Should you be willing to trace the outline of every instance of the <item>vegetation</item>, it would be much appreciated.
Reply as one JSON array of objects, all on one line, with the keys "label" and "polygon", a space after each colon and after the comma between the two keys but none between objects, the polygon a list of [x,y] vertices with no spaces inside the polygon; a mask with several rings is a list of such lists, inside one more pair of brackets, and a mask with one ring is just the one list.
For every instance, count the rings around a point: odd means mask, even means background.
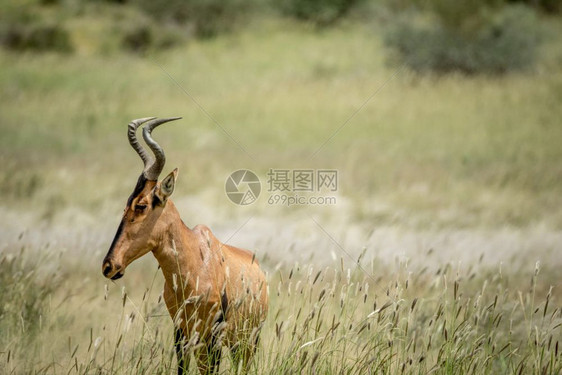
[{"label": "vegetation", "polygon": [[[138,161],[127,145],[122,129],[128,121],[141,115],[182,115],[185,119],[158,135],[166,147],[170,164],[180,167],[180,183],[186,193],[200,193],[213,186],[215,197],[223,197],[223,182],[231,171],[248,167],[263,177],[274,166],[334,168],[342,172],[341,194],[349,197],[357,220],[373,220],[382,225],[405,221],[416,227],[500,227],[506,224],[520,228],[539,222],[553,228],[562,228],[560,169],[562,133],[559,125],[562,46],[558,37],[547,41],[537,73],[500,78],[449,76],[440,78],[420,77],[394,65],[387,65],[381,41],[376,45],[372,29],[357,25],[311,34],[305,26],[280,20],[249,26],[247,31],[209,41],[193,41],[188,48],[173,49],[141,58],[124,54],[91,54],[89,48],[98,40],[86,41],[72,57],[53,54],[36,55],[0,54],[0,93],[4,110],[0,112],[2,163],[1,189],[6,206],[57,213],[78,204],[98,215],[109,206],[120,206],[138,172]],[[311,157],[327,138],[389,78],[395,76],[330,141]],[[242,151],[181,89],[185,89],[247,152]],[[208,202],[230,211],[229,201],[216,198]],[[255,31],[256,27],[269,29],[267,39]],[[107,168],[119,159],[119,168]],[[73,193],[79,185],[82,194]]]},{"label": "vegetation", "polygon": [[27,254],[24,247],[18,252],[4,253],[0,259],[0,286],[0,296],[3,302],[0,306],[0,330],[4,333],[0,339],[1,347],[10,347],[25,350],[26,343],[33,342],[38,332],[42,329],[42,318],[48,313],[49,307],[48,301],[60,286],[60,277],[55,274],[50,278],[46,278],[42,273],[41,266],[45,256],[38,259]]},{"label": "vegetation", "polygon": [[252,2],[237,0],[175,0],[169,1],[161,0],[157,1],[145,0],[133,0],[137,5],[148,14],[156,18],[159,22],[164,23],[171,22],[179,25],[194,33],[195,36],[206,38],[215,36],[218,34],[232,31],[241,21],[243,17],[248,11]]},{"label": "vegetation", "polygon": [[55,25],[28,25],[15,23],[13,24],[4,25],[2,31],[0,31],[2,40],[0,44],[11,50],[20,51],[32,50],[37,51],[48,51],[53,50],[61,52],[71,52],[72,48],[67,31]]},{"label": "vegetation", "polygon": [[541,37],[540,23],[531,9],[520,6],[506,6],[499,8],[483,5],[475,8],[472,2],[431,1],[429,20],[415,13],[406,15],[387,31],[386,44],[393,49],[400,60],[416,71],[445,73],[455,71],[471,74],[479,73],[498,74],[519,70],[528,69],[534,66],[537,58]]},{"label": "vegetation", "polygon": [[19,52],[30,51],[36,51],[40,52],[49,51],[55,51],[63,53],[67,53],[73,50],[68,30],[62,25],[58,23],[56,17],[49,18],[44,16],[39,12],[37,7],[31,6],[30,2],[24,2],[20,4],[16,2],[9,1],[0,4],[0,46],[6,49]]},{"label": "vegetation", "polygon": [[552,13],[554,14],[562,12],[562,3],[557,0],[509,0],[509,2],[514,3],[522,3],[539,9],[547,13]]},{"label": "vegetation", "polygon": [[[0,4],[3,51],[0,53],[0,374],[115,374],[174,372],[171,321],[160,297],[163,279],[150,255],[130,266],[124,278],[112,283],[101,276],[101,261],[117,225],[126,198],[142,168],[125,137],[125,126],[133,117],[182,115],[185,118],[154,135],[167,151],[165,172],[179,166],[176,201],[187,224],[208,223],[223,240],[258,251],[258,258],[269,274],[271,309],[251,373],[558,374],[562,372],[561,338],[562,308],[558,273],[562,214],[562,20],[542,6],[530,9],[493,4],[475,30],[471,52],[447,47],[445,59],[428,59],[447,74],[424,74],[433,67],[411,65],[421,52],[402,46],[413,55],[389,57],[397,46],[415,41],[415,29],[437,38],[434,27],[445,30],[445,23],[426,23],[440,17],[417,2],[401,2],[393,7],[365,2],[334,13],[339,17],[322,25],[330,27],[310,28],[317,21],[295,16],[281,17],[256,1],[260,17],[241,18],[196,36],[190,16],[172,21],[136,1],[27,1],[24,8],[10,1]],[[223,191],[226,176],[242,167],[256,171],[264,185],[269,168],[331,168],[339,171],[338,207],[274,208],[261,196],[253,206],[242,208],[230,204]],[[23,24],[26,32],[50,24],[64,34],[70,48],[11,48],[6,44],[6,30]],[[362,245],[380,228],[396,230],[394,237],[411,237],[414,258],[398,257],[405,250],[384,237],[377,246],[370,243],[357,262]],[[397,12],[409,12],[413,3],[415,25],[401,36],[386,33]],[[315,236],[303,225],[303,215],[318,215],[327,232]],[[489,44],[489,37],[511,48],[487,50],[489,61],[473,51]],[[450,35],[431,55],[441,54],[446,43],[455,43],[471,27]],[[486,242],[499,238],[486,248],[470,241],[478,232]],[[439,236],[450,240],[434,250],[428,237]],[[542,44],[532,44],[536,25],[544,30]],[[520,17],[520,30],[530,30],[524,38],[513,27],[514,14]],[[491,248],[481,261],[459,261]],[[231,370],[226,359],[221,367],[223,374]],[[372,9],[354,19],[353,12]]]},{"label": "vegetation", "polygon": [[[338,373],[400,373],[473,374],[492,373],[515,374],[558,374],[562,369],[561,343],[562,315],[559,290],[547,281],[556,279],[557,269],[530,265],[508,270],[488,268],[454,270],[454,265],[444,264],[436,270],[413,268],[404,262],[389,270],[379,266],[380,261],[367,262],[360,259],[348,269],[342,261],[324,268],[297,264],[274,271],[270,276],[270,313],[262,334],[262,344],[249,373],[280,374],[299,372]],[[47,282],[48,308],[31,316],[27,310],[2,311],[3,346],[0,356],[0,370],[4,373],[68,373],[72,374],[127,373],[148,374],[173,372],[175,361],[172,339],[172,324],[167,315],[160,293],[162,276],[157,268],[146,264],[125,276],[124,287],[106,282],[100,277],[80,278],[82,268],[44,275],[45,280],[60,279],[65,283]],[[19,254],[16,262],[7,260],[5,254],[0,264],[3,276],[8,272],[28,286],[29,271],[38,273],[55,265],[47,261],[30,269],[16,267],[31,255]],[[27,293],[12,293],[10,303],[26,307],[36,297]],[[227,358],[220,367],[223,374],[231,371]],[[32,328],[38,332],[32,341],[24,334]]]},{"label": "vegetation", "polygon": [[332,24],[344,16],[361,1],[357,0],[286,0],[272,2],[283,14],[302,20],[312,22],[319,26],[326,26]]}]

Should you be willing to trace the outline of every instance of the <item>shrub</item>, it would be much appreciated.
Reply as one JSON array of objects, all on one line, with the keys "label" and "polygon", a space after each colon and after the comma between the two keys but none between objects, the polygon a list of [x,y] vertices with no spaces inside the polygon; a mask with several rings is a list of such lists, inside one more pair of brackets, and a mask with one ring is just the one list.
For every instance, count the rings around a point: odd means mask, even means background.
[{"label": "shrub", "polygon": [[60,3],[60,0],[39,0],[39,4],[46,6],[50,6],[57,5]]},{"label": "shrub", "polygon": [[121,46],[127,51],[139,54],[144,54],[151,50],[159,50],[173,47],[180,44],[186,40],[185,35],[181,34],[175,27],[168,26],[156,27],[149,22],[145,24],[141,22],[133,25],[120,32],[122,33]]},{"label": "shrub", "polygon": [[349,12],[358,2],[358,0],[282,0],[273,2],[274,6],[278,8],[284,14],[300,20],[310,21],[320,26],[328,25],[333,23]]},{"label": "shrub", "polygon": [[122,4],[126,4],[130,2],[129,0],[90,0],[88,1],[95,2],[103,2],[117,4],[121,5]]},{"label": "shrub", "polygon": [[145,25],[141,25],[131,30],[126,31],[123,37],[122,44],[125,49],[132,52],[141,53],[145,53],[153,42],[153,37],[152,32],[149,26]]},{"label": "shrub", "polygon": [[482,8],[472,16],[462,17],[462,13],[457,18],[448,16],[449,9],[434,10],[431,22],[426,18],[409,15],[397,22],[385,35],[385,43],[394,50],[398,58],[417,71],[430,71],[442,73],[453,71],[460,71],[468,74],[481,73],[500,74],[512,71],[526,69],[532,66],[536,59],[540,40],[539,23],[532,10],[522,6],[507,6],[496,9]]},{"label": "shrub", "polygon": [[73,49],[68,32],[62,26],[55,24],[40,24],[16,22],[3,25],[0,29],[0,44],[9,50],[22,51],[29,50],[42,52],[45,51],[53,51],[65,53],[73,51]]},{"label": "shrub", "polygon": [[185,26],[186,30],[191,30],[196,36],[205,38],[214,36],[221,33],[227,32],[232,30],[242,18],[249,8],[249,3],[242,0],[133,0],[137,5],[149,15],[161,22],[177,24]]},{"label": "shrub", "polygon": [[529,6],[535,7],[547,13],[558,13],[562,12],[562,1],[558,0],[509,0],[509,2],[516,3],[520,3],[525,4]]},{"label": "shrub", "polygon": [[[0,2],[0,45],[7,49],[17,51],[33,50],[36,51],[48,51],[69,52],[73,50],[69,34],[66,29],[59,23],[45,20],[41,11],[44,7],[38,6],[57,6],[57,0],[23,0],[18,2],[14,1],[8,1]],[[54,8],[48,11],[58,12]]]}]

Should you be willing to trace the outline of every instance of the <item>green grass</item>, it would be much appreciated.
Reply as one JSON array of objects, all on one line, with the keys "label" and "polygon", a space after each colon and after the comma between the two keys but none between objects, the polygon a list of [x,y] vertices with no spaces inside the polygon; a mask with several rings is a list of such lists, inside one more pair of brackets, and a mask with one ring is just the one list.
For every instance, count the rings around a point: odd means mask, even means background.
[{"label": "green grass", "polygon": [[[340,193],[358,203],[375,197],[392,207],[380,219],[400,210],[409,212],[413,226],[523,226],[541,222],[558,229],[562,224],[560,212],[562,137],[560,100],[562,93],[561,39],[554,37],[545,45],[543,62],[535,72],[498,78],[453,75],[444,77],[418,77],[403,69],[389,81],[398,67],[385,64],[386,53],[375,28],[352,24],[316,33],[295,23],[271,21],[254,23],[239,33],[206,41],[191,41],[187,46],[141,58],[126,54],[24,55],[3,54],[0,58],[1,139],[2,191],[10,200],[21,197],[35,204],[52,199],[92,207],[107,199],[125,197],[141,167],[126,142],[123,130],[130,119],[150,115],[182,115],[184,120],[158,131],[157,137],[168,153],[168,167],[178,166],[189,179],[183,182],[185,189],[195,193],[220,184],[233,169],[250,168],[264,174],[269,168],[337,168],[341,174]],[[323,143],[382,86],[386,85],[312,158]],[[355,204],[358,217],[368,218],[374,216],[367,205]],[[185,89],[218,122],[219,128],[179,86]],[[248,153],[243,152],[220,128],[232,135]],[[456,219],[436,219],[451,211],[456,212]],[[85,194],[68,195],[79,183]]]},{"label": "green grass", "polygon": [[[477,263],[463,268],[450,264],[429,268],[414,267],[399,262],[393,267],[381,267],[381,260],[360,260],[349,267],[341,260],[323,268],[312,265],[298,264],[273,271],[269,274],[270,312],[262,333],[261,345],[250,371],[256,374],[315,373],[456,374],[559,374],[562,370],[562,358],[560,344],[562,317],[560,288],[549,283],[557,276],[557,268],[547,265],[542,268],[525,259],[504,268],[487,267]],[[162,278],[153,258],[132,266],[124,280],[114,284],[96,276],[88,265],[91,254],[78,261],[60,256],[55,251],[38,259],[28,250],[9,260],[5,254],[0,261],[1,275],[12,274],[16,284],[27,287],[25,293],[3,287],[1,298],[12,306],[29,306],[25,311],[3,309],[1,316],[0,367],[1,373],[68,374],[140,374],[173,373],[175,364],[172,337],[172,324],[160,295]],[[220,373],[230,373],[228,357],[224,359]]]},{"label": "green grass", "polygon": [[[177,166],[181,170],[174,197],[188,225],[201,220],[228,235],[260,235],[249,244],[269,272],[271,306],[252,374],[318,373],[557,374],[562,373],[559,264],[547,262],[535,270],[536,259],[557,259],[556,238],[562,226],[562,108],[562,45],[560,20],[545,20],[553,35],[543,47],[541,62],[533,72],[500,77],[420,76],[388,64],[379,26],[351,22],[320,31],[301,24],[279,19],[255,20],[236,33],[204,41],[194,40],[178,48],[141,57],[118,52],[108,19],[90,11],[66,20],[73,39],[80,43],[74,55],[0,53],[0,222],[0,373],[91,374],[174,373],[171,321],[159,296],[163,280],[150,256],[132,265],[124,279],[112,284],[101,277],[100,263],[142,165],[126,141],[126,124],[132,119],[147,116],[184,116],[184,120],[160,128],[153,134],[167,152],[165,173]],[[269,168],[338,168],[340,181],[337,206],[288,210],[261,202],[246,209],[229,204],[223,189],[227,174],[242,167],[257,171],[263,181]],[[382,228],[384,243],[370,246],[361,265],[327,261],[329,251],[343,255],[306,216],[304,211],[321,215],[319,221],[352,255],[363,238],[348,238]],[[472,235],[479,236],[470,252],[481,254],[480,244],[489,236],[502,263],[449,264],[442,260],[467,249]],[[313,263],[295,264],[303,244],[312,243]],[[392,261],[410,250],[417,250],[409,265]],[[425,253],[433,242],[439,243],[433,255]],[[104,16],[111,8],[97,5]],[[392,254],[392,258],[376,258],[376,254]],[[237,246],[239,237],[227,241]],[[220,371],[229,371],[227,360]],[[348,124],[338,130],[360,108]]]}]

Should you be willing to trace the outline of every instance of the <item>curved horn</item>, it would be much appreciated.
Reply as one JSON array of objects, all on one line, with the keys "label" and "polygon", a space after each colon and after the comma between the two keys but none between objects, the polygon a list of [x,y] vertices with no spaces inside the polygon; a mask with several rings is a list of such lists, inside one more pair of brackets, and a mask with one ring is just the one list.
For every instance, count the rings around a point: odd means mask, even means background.
[{"label": "curved horn", "polygon": [[156,119],[153,117],[148,117],[146,118],[142,118],[131,121],[128,125],[128,136],[129,142],[132,147],[138,154],[142,160],[144,165],[145,169],[151,164],[151,158],[146,151],[141,145],[138,141],[136,134],[136,130],[137,130],[139,126],[148,121]]},{"label": "curved horn", "polygon": [[173,118],[156,119],[152,119],[143,129],[143,137],[145,141],[150,148],[153,152],[155,156],[155,160],[149,166],[145,166],[144,173],[145,177],[149,180],[157,180],[164,166],[165,162],[165,155],[163,150],[156,141],[152,140],[151,134],[152,130],[158,126],[167,122],[177,120],[182,118],[180,117],[171,117]]}]

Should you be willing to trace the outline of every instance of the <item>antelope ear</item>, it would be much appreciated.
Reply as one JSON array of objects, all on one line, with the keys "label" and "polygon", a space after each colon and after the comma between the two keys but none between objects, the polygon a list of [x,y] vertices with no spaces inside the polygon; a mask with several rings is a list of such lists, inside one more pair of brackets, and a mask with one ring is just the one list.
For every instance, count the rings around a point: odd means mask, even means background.
[{"label": "antelope ear", "polygon": [[156,189],[155,194],[156,198],[160,200],[159,204],[164,205],[169,196],[173,193],[175,185],[176,180],[178,175],[178,169],[176,168],[162,180]]}]

